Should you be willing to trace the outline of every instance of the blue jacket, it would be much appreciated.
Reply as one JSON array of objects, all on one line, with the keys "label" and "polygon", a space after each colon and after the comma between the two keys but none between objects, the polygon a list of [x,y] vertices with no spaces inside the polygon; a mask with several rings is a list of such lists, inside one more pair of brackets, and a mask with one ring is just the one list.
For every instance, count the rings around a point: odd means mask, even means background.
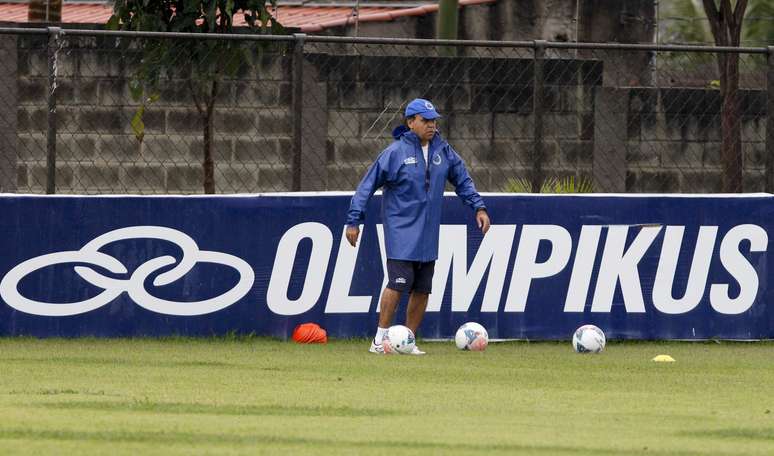
[{"label": "blue jacket", "polygon": [[382,218],[385,230],[385,245],[388,259],[428,262],[437,260],[441,211],[445,185],[447,180],[455,187],[455,191],[465,204],[476,210],[485,207],[482,199],[476,190],[473,182],[466,169],[464,162],[448,143],[436,133],[430,143],[428,155],[430,166],[426,168],[419,138],[405,127],[397,127],[393,133],[396,140],[379,155],[359,184],[348,210],[346,224],[355,227],[363,222],[368,201],[378,188],[383,187]]}]

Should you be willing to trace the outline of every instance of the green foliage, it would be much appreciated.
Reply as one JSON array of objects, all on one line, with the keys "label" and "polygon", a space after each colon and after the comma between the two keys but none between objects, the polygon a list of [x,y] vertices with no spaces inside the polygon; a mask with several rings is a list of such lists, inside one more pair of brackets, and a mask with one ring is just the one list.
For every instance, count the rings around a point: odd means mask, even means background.
[{"label": "green foliage", "polygon": [[[679,0],[659,3],[659,43],[676,44],[714,44],[714,39],[701,0]],[[715,54],[707,53],[664,52],[659,54],[659,72],[679,84],[707,79],[705,86],[717,89],[718,83],[712,80],[718,78],[716,58]],[[749,0],[742,29],[742,45],[757,46],[774,44],[774,3],[770,0]],[[759,71],[765,63],[764,59],[741,54],[742,70]],[[737,3],[732,1],[732,8]]]},{"label": "green foliage", "polygon": [[742,30],[743,40],[748,44],[759,46],[766,45],[774,45],[774,3],[770,0],[750,0],[747,10],[744,26]]},{"label": "green foliage", "polygon": [[[659,36],[659,43],[673,43],[713,44],[714,41],[704,9],[700,0],[676,0],[659,3],[660,13]],[[770,0],[749,0],[746,11],[742,31],[742,39],[743,45],[761,46],[774,44],[774,3]],[[732,9],[737,3],[732,1]],[[717,0],[715,5],[720,5]]]},{"label": "green foliage", "polygon": [[[681,0],[679,1],[663,2],[659,3],[659,35],[658,40],[660,44],[710,44],[714,42],[707,18],[700,1],[692,0]],[[708,53],[668,52],[660,52],[657,59],[658,71],[663,80],[669,80],[678,85],[682,85],[692,81],[694,85],[700,85],[708,74],[712,75],[716,70],[714,54]]]},{"label": "green foliage", "polygon": [[[205,115],[211,109],[219,95],[218,82],[223,79],[237,76],[240,70],[251,65],[250,54],[247,46],[236,40],[208,39],[185,40],[167,39],[143,39],[132,43],[123,43],[128,47],[137,47],[141,49],[142,57],[129,82],[130,93],[135,101],[140,102],[140,106],[132,120],[132,128],[138,139],[142,139],[144,131],[143,115],[148,105],[159,98],[161,82],[177,74],[186,84],[201,114]],[[226,34],[234,32],[233,19],[235,14],[243,14],[248,26],[248,31],[254,33],[285,34],[285,30],[278,22],[271,19],[267,4],[274,6],[277,0],[251,0],[116,0],[113,14],[107,22],[107,28],[114,30]],[[252,43],[252,48],[261,49],[259,45]]]},{"label": "green foliage", "polygon": [[271,21],[271,16],[266,4],[275,7],[277,0],[120,0],[115,0],[114,11],[107,24],[110,29],[119,30],[175,32],[194,33],[233,33],[233,16],[237,13],[243,14],[249,28],[259,30],[263,33],[282,34],[286,30],[276,21]]},{"label": "green foliage", "polygon": [[[582,193],[593,193],[593,185],[592,181],[584,177],[576,180],[574,176],[568,176],[564,178],[552,177],[544,180],[539,193],[555,193],[559,194]],[[512,178],[507,181],[504,190],[505,192],[520,193],[532,193],[532,186],[529,179],[521,178]]]},{"label": "green foliage", "polygon": [[713,42],[712,35],[705,14],[701,5],[691,0],[678,0],[680,1],[663,2],[659,4],[660,10],[660,15],[663,19],[660,28],[660,36],[659,41],[662,43],[699,43],[704,44]]}]

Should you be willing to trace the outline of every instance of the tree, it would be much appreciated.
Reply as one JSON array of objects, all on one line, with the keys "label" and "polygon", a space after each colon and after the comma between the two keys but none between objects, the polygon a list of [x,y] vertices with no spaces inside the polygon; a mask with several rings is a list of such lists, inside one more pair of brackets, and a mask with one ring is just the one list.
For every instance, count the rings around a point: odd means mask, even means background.
[{"label": "tree", "polygon": [[[691,0],[687,1],[665,2],[660,3],[660,22],[659,26],[660,34],[659,44],[705,44],[713,42],[711,30],[708,25],[707,17],[699,7],[702,0]],[[774,43],[774,3],[769,0],[749,0],[748,5],[744,18],[744,25],[742,31],[742,44],[750,46],[766,46]]]},{"label": "tree", "polygon": [[[250,62],[248,50],[238,40],[201,39],[178,41],[167,39],[147,39],[140,42],[142,58],[129,82],[133,98],[141,103],[132,121],[132,128],[139,140],[143,139],[144,131],[143,115],[147,105],[159,99],[160,84],[165,76],[169,79],[175,74],[182,76],[196,106],[201,123],[203,140],[203,182],[204,192],[210,194],[215,193],[213,149],[215,104],[219,98],[222,78],[233,77]],[[202,33],[234,33],[233,16],[241,11],[244,16],[248,31],[277,34],[285,33],[284,28],[272,18],[266,0],[116,0],[113,14],[107,24],[108,28],[118,30]],[[276,0],[269,0],[271,7],[276,6]]]},{"label": "tree", "polygon": [[[716,56],[720,77],[721,109],[721,161],[723,169],[722,184],[722,192],[739,192],[743,190],[742,172],[743,166],[741,144],[741,125],[738,89],[739,89],[739,54],[734,52],[718,52]],[[703,0],[703,5],[716,46],[724,46],[739,47],[741,38],[742,23],[747,5],[747,0],[738,0],[733,8],[730,0],[720,0],[720,6],[716,5],[715,0]]]}]

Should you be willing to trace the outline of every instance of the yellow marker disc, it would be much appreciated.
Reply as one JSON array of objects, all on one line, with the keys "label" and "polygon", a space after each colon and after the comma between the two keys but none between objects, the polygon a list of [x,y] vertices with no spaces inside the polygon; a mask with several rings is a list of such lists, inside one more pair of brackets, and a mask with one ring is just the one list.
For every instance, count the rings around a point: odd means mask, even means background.
[{"label": "yellow marker disc", "polygon": [[675,359],[668,355],[662,354],[663,355],[658,355],[653,358],[652,361],[657,362],[675,362]]}]

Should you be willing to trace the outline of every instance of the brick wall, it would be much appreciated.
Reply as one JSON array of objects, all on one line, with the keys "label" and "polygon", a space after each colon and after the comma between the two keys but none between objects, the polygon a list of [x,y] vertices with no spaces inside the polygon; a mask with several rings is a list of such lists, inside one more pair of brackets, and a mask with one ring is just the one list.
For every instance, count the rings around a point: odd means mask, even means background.
[{"label": "brick wall", "polygon": [[[467,57],[445,58],[414,55],[405,46],[361,47],[356,51],[380,55],[330,55],[311,45],[304,58],[304,81],[299,100],[294,100],[292,53],[273,54],[251,49],[251,65],[243,68],[236,79],[223,81],[216,108],[214,149],[216,190],[223,193],[293,190],[295,139],[302,144],[301,164],[304,189],[352,190],[381,149],[391,142],[391,129],[400,122],[406,101],[420,96],[432,99],[442,113],[441,132],[466,161],[480,191],[501,191],[510,178],[528,178],[532,169],[535,135],[534,62],[529,49],[467,53]],[[716,89],[622,88],[603,93],[604,62],[600,60],[547,59],[544,64],[543,168],[548,176],[594,176],[593,163],[615,166],[609,174],[620,181],[620,191],[710,192],[720,190],[719,146],[719,95]],[[130,125],[139,104],[130,97],[128,82],[137,56],[132,49],[117,51],[115,39],[69,39],[59,53],[57,165],[57,191],[61,193],[202,193],[202,121],[180,73],[162,85],[161,98],[145,112],[145,136],[140,143]],[[47,62],[44,38],[6,38],[0,50],[6,57],[0,79],[8,87],[0,103],[6,121],[0,130],[4,161],[0,160],[0,174],[5,170],[4,191],[39,192],[46,190]],[[764,190],[765,92],[744,91],[743,146],[745,157],[745,191]],[[602,145],[621,151],[621,162],[599,155]],[[599,96],[614,92],[612,103],[600,103]],[[338,45],[335,51],[351,53],[352,49]],[[301,130],[294,132],[294,120],[300,120]],[[303,107],[294,119],[294,105]]]},{"label": "brick wall", "polygon": [[[182,76],[162,83],[161,98],[149,106],[144,115],[145,134],[141,142],[132,131],[131,121],[139,105],[130,95],[128,83],[133,69],[127,63],[136,59],[114,49],[115,40],[70,39],[59,55],[57,99],[57,191],[64,193],[201,193],[203,149],[202,121]],[[215,111],[215,136],[213,152],[216,165],[215,178],[219,193],[290,190],[291,130],[289,60],[283,57],[261,59],[237,80],[224,81],[221,85]],[[41,39],[19,39],[17,88],[18,94],[18,192],[39,192],[45,189],[47,56]]]},{"label": "brick wall", "polygon": [[[628,170],[626,178],[627,191],[646,192],[720,192],[722,168],[720,159],[721,139],[720,111],[721,107],[720,91],[714,89],[666,88],[633,88],[628,90],[628,119],[626,139]],[[740,95],[743,162],[743,185],[746,192],[765,191],[766,92],[762,90],[741,90]]]},{"label": "brick wall", "polygon": [[[502,191],[509,178],[526,178],[531,170],[535,133],[533,102],[534,65],[532,59],[512,58],[483,58],[375,57],[312,55],[309,59],[320,71],[318,80],[327,81],[329,177],[337,172],[353,173],[345,181],[356,183],[365,168],[389,142],[390,131],[400,122],[406,101],[419,96],[431,99],[442,114],[441,132],[465,160],[479,188],[488,191]],[[544,114],[544,131],[545,166],[554,175],[590,175],[592,147],[593,88],[601,83],[601,64],[597,61],[552,60],[545,63]]]}]

